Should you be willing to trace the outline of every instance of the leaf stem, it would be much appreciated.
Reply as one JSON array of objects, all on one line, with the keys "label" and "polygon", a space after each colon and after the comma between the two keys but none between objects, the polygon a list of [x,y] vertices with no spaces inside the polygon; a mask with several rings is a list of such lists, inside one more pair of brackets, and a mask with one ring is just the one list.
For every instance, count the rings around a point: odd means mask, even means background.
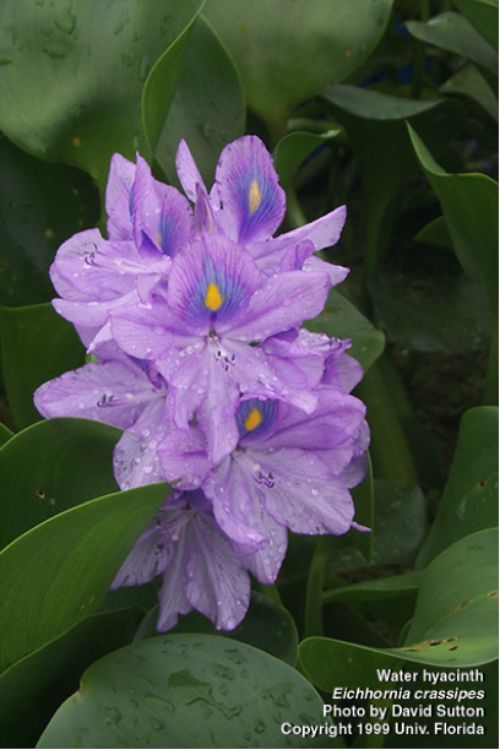
[{"label": "leaf stem", "polygon": [[323,599],[323,590],[325,566],[328,558],[328,536],[321,536],[316,539],[316,544],[309,570],[306,589],[304,637],[323,634],[323,617],[322,613]]},{"label": "leaf stem", "polygon": [[[414,39],[414,65],[411,90],[411,96],[415,99],[420,99],[424,80],[425,67],[426,43]],[[429,0],[420,0],[420,20],[424,22],[428,21],[430,16],[430,4]]]},{"label": "leaf stem", "polygon": [[358,387],[358,394],[367,405],[369,422],[372,435],[370,452],[373,463],[374,476],[381,479],[404,481],[413,484],[418,484],[417,474],[413,459],[397,410],[393,395],[388,385],[385,369],[384,354],[380,359],[371,367]]}]

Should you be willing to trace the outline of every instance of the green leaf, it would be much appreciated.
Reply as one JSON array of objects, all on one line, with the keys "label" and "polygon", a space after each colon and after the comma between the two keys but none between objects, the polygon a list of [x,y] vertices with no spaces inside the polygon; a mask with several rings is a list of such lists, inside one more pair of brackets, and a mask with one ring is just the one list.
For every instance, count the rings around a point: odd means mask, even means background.
[{"label": "green leaf", "polygon": [[483,174],[476,173],[460,174],[447,174],[435,161],[421,137],[408,124],[408,129],[413,146],[421,166],[441,205],[453,242],[456,254],[465,271],[486,286],[494,312],[497,310],[498,291],[498,221],[497,215],[498,199],[498,186],[495,181]]},{"label": "green leaf", "polygon": [[65,418],[40,422],[15,435],[0,451],[0,473],[2,480],[0,487],[0,504],[2,511],[0,526],[0,547],[34,526],[59,513],[83,502],[118,490],[113,474],[112,459],[114,446],[120,436],[120,431],[107,425],[85,420]]},{"label": "green leaf", "polygon": [[132,159],[136,150],[143,148],[140,105],[143,85],[152,64],[187,26],[200,8],[201,0],[164,0],[160,3],[148,0],[139,3],[117,0],[104,3],[99,0],[70,0],[64,3],[19,3],[15,0],[5,0],[0,31],[3,64],[0,68],[0,127],[8,137],[34,156],[52,161],[59,161],[88,170],[102,187],[105,181],[112,152],[118,151]]},{"label": "green leaf", "polygon": [[355,306],[351,303],[337,290],[331,290],[325,311],[314,320],[306,323],[306,327],[313,332],[324,333],[333,337],[352,339],[352,347],[348,353],[360,362],[366,372],[381,354],[384,348],[385,340],[383,333],[375,328],[369,320],[362,315]]},{"label": "green leaf", "polygon": [[0,676],[0,723],[2,727],[2,743],[4,747],[34,747],[41,733],[60,704],[77,689],[82,672],[95,661],[107,653],[130,643],[141,614],[138,609],[128,609],[115,612],[94,614],[80,622],[63,635],[13,665]]},{"label": "green leaf", "polygon": [[325,603],[336,601],[349,602],[359,602],[383,600],[390,599],[406,594],[418,591],[421,581],[421,575],[420,571],[409,571],[409,572],[394,576],[372,579],[349,585],[344,586],[324,592],[323,599]]},{"label": "green leaf", "polygon": [[[203,17],[198,17],[186,43],[178,82],[170,109],[162,127],[154,154],[157,161],[171,182],[176,181],[175,156],[180,139],[184,138],[190,147],[201,173],[208,185],[212,183],[217,160],[222,149],[225,145],[243,134],[245,127],[245,103],[239,76],[231,57],[210,25]],[[162,61],[158,63],[158,78],[166,82],[170,74],[169,50]]]},{"label": "green leaf", "polygon": [[224,637],[198,634],[176,634],[140,641],[106,656],[87,670],[82,679],[82,688],[60,707],[40,739],[38,747],[198,747],[284,747],[307,747],[312,741],[281,734],[280,725],[299,716],[302,723],[316,723],[322,714],[322,701],[316,692],[300,674],[284,663],[257,649]]},{"label": "green leaf", "polygon": [[321,689],[329,692],[337,685],[353,686],[370,685],[381,687],[375,668],[408,669],[419,664],[442,668],[479,666],[494,661],[498,654],[496,615],[497,580],[496,569],[497,531],[490,529],[469,536],[454,544],[432,562],[423,573],[415,613],[405,645],[398,648],[374,648],[332,639],[315,637],[306,639],[299,646],[300,662],[307,676]]},{"label": "green leaf", "polygon": [[460,128],[463,121],[463,112],[460,104],[452,100],[421,101],[398,98],[356,87],[342,85],[328,89],[325,94],[326,99],[332,104],[335,115],[345,127],[351,142],[363,182],[363,202],[366,268],[369,275],[374,274],[379,262],[388,250],[394,229],[395,221],[399,215],[398,206],[407,184],[420,170],[404,122],[409,121],[422,132],[436,150],[448,145],[451,138]]},{"label": "green leaf", "polygon": [[14,435],[14,434],[11,430],[1,423],[0,424],[0,447],[10,440]]},{"label": "green leaf", "polygon": [[27,155],[18,149],[6,138],[0,135],[0,159],[2,166],[0,177],[0,245],[2,252],[0,267],[0,304],[15,305],[25,305],[49,300],[54,294],[48,275],[48,269],[54,257],[57,247],[70,235],[96,223],[99,213],[98,194],[87,175],[68,167],[43,163]]},{"label": "green leaf", "polygon": [[498,0],[453,0],[461,11],[468,19],[481,35],[494,47],[498,50]]},{"label": "green leaf", "polygon": [[327,89],[324,94],[325,98],[338,108],[361,120],[388,123],[401,121],[412,118],[432,110],[436,107],[443,104],[443,100],[416,100],[398,97],[349,85],[337,85]]},{"label": "green leaf", "polygon": [[386,358],[383,355],[367,373],[357,388],[357,393],[367,406],[367,420],[371,430],[370,454],[373,464],[374,475],[381,479],[415,485],[417,481],[417,471],[399,413],[398,394],[394,387],[394,378]]},{"label": "green leaf", "polygon": [[406,276],[404,283],[395,283],[391,274],[370,283],[370,291],[383,323],[388,340],[408,349],[421,352],[468,353],[487,349],[492,323],[488,298],[482,285],[462,274],[443,285],[443,279],[421,279],[414,274]]},{"label": "green leaf", "polygon": [[476,102],[498,123],[498,100],[493,90],[482,74],[478,70],[474,65],[466,65],[446,81],[440,88],[440,92],[444,94],[457,94],[467,96]]},{"label": "green leaf", "polygon": [[453,244],[444,215],[440,216],[432,221],[420,230],[414,237],[415,241],[448,249],[453,249]]},{"label": "green leaf", "polygon": [[419,567],[425,565],[444,549],[457,540],[473,532],[498,525],[498,408],[486,406],[472,409],[466,412],[462,418],[454,458],[448,479],[438,507],[438,512],[428,537],[420,552],[418,560]]},{"label": "green leaf", "polygon": [[335,139],[341,131],[338,129],[333,129],[321,134],[302,131],[297,131],[287,134],[279,141],[274,150],[274,163],[281,185],[285,187],[291,184],[299,168],[306,158],[314,151]]},{"label": "green leaf", "polygon": [[418,486],[399,481],[387,481],[376,478],[375,483],[376,506],[379,510],[375,519],[375,537],[374,541],[373,564],[385,564],[390,563],[407,564],[414,558],[422,540],[426,527],[426,516],[425,499],[421,490]]},{"label": "green leaf", "polygon": [[0,553],[0,628],[3,635],[3,647],[0,657],[0,670],[5,669],[15,662],[57,637],[98,608],[123,559],[167,494],[167,484],[147,486],[98,498],[66,511],[32,529],[19,537]]},{"label": "green leaf", "polygon": [[392,7],[392,0],[359,0],[354,4],[349,0],[338,0],[333,4],[318,0],[275,0],[271,3],[255,3],[251,0],[240,0],[236,3],[229,3],[224,0],[209,0],[205,13],[232,53],[241,72],[249,107],[267,123],[276,140],[283,135],[285,123],[294,106],[304,100],[321,92],[325,87],[346,79],[367,59],[380,40],[388,23]]},{"label": "green leaf", "polygon": [[195,16],[155,63],[149,73],[144,85],[141,104],[143,129],[146,136],[150,154],[154,154],[167,116],[173,100],[180,73],[187,42],[191,33],[197,16]]},{"label": "green leaf", "polygon": [[417,643],[418,653],[425,655],[426,660],[441,664],[451,663],[476,665],[495,660],[498,656],[498,627],[497,623],[498,581],[497,569],[498,547],[498,529],[485,529],[469,535],[454,543],[432,560],[426,568],[423,576],[414,617],[406,641],[407,646]]},{"label": "green leaf", "polygon": [[[278,658],[294,667],[297,660],[297,631],[292,617],[284,607],[278,605],[265,596],[256,592],[252,592],[249,609],[242,623],[235,629],[226,633],[226,637],[249,644]],[[198,612],[193,612],[181,618],[171,633],[203,633],[217,635],[218,633],[212,622]],[[159,607],[157,605],[147,613],[137,632],[134,641],[157,635],[156,628]]]},{"label": "green leaf", "polygon": [[498,56],[495,51],[482,37],[463,15],[452,12],[444,12],[426,22],[414,21],[408,21],[405,26],[415,38],[461,56],[478,64],[496,75],[498,67]]},{"label": "green leaf", "polygon": [[33,404],[33,393],[38,386],[68,370],[75,369],[83,364],[85,355],[84,349],[72,325],[57,315],[49,303],[24,307],[14,308],[0,307],[1,354],[6,392],[13,418],[18,428],[23,428],[41,419]]}]

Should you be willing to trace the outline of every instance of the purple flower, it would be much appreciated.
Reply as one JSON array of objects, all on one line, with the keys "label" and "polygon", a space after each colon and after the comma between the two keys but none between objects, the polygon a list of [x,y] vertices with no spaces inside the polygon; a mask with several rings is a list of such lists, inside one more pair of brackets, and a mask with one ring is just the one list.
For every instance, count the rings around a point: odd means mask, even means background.
[{"label": "purple flower", "polygon": [[178,148],[177,167],[182,186],[194,207],[175,188],[158,183],[140,155],[134,164],[117,155],[113,157],[106,194],[108,240],[95,229],[79,233],[60,247],[50,275],[60,298],[54,301],[55,309],[74,324],[84,342],[100,359],[41,386],[34,395],[37,408],[46,417],[72,416],[96,419],[124,430],[114,452],[114,472],[121,489],[166,479],[176,488],[131,551],[114,580],[113,587],[142,584],[161,575],[159,630],[171,628],[179,616],[195,608],[214,621],[219,629],[232,629],[242,620],[248,606],[250,572],[265,584],[275,581],[287,548],[287,530],[307,534],[342,534],[355,526],[353,504],[349,489],[362,479],[369,436],[363,403],[349,394],[362,375],[360,366],[345,353],[351,343],[308,332],[299,327],[322,311],[330,287],[346,278],[347,269],[322,262],[313,253],[337,242],[345,219],[344,206],[302,228],[274,237],[285,213],[285,197],[267,150],[256,136],[243,137],[223,149],[210,195],[183,140]]},{"label": "purple flower", "polygon": [[312,253],[337,243],[345,221],[346,211],[343,205],[316,221],[275,238],[272,236],[284,218],[286,203],[284,191],[279,185],[271,156],[260,139],[252,135],[239,138],[225,147],[221,153],[215,173],[215,183],[209,195],[186,142],[182,140],[179,145],[176,162],[178,175],[185,193],[194,204],[198,227],[205,231],[220,231],[227,237],[245,248],[251,255],[260,269],[269,274],[294,268],[328,273],[333,285],[345,280],[348,270],[312,257]]},{"label": "purple flower", "polygon": [[314,334],[305,329],[291,329],[283,333],[272,337],[262,342],[262,349],[265,353],[268,362],[284,381],[291,387],[311,390],[320,383],[332,385],[347,393],[351,391],[362,378],[363,371],[360,364],[344,352],[352,345],[349,340],[333,339],[324,334]]},{"label": "purple flower", "polygon": [[237,626],[243,618],[248,608],[250,589],[249,575],[244,563],[245,552],[227,538],[217,525],[212,514],[210,504],[201,492],[175,493],[166,502],[137,542],[122,565],[110,588],[145,584],[162,575],[163,580],[159,595],[160,612],[157,624],[158,631],[168,630],[176,624],[179,615],[186,614],[194,608],[213,621],[218,629],[230,630]]},{"label": "purple flower", "polygon": [[201,479],[200,486],[212,503],[216,520],[225,533],[236,542],[257,548],[261,545],[268,546],[278,526],[303,534],[343,534],[353,526],[354,508],[349,488],[361,480],[364,470],[364,456],[368,441],[364,405],[357,399],[335,388],[320,386],[314,390],[318,400],[317,409],[309,415],[293,406],[275,400],[245,399],[241,401],[236,417],[239,434],[238,442],[231,454],[211,470],[203,452],[203,435],[199,427],[193,427],[182,436],[175,430],[166,436],[159,448],[160,459],[168,480],[182,488],[187,474],[190,479],[195,472]]},{"label": "purple flower", "polygon": [[269,277],[263,276],[249,255],[228,239],[219,234],[205,234],[187,246],[173,260],[167,287],[158,287],[149,303],[121,309],[111,315],[112,334],[121,348],[134,357],[154,360],[171,389],[173,419],[179,427],[186,427],[195,414],[208,435],[210,458],[215,464],[231,451],[238,439],[235,415],[240,393],[285,400],[309,411],[315,407],[316,399],[306,384],[298,388],[280,377],[279,367],[274,367],[277,358],[267,358],[265,350],[256,345],[262,340],[300,325],[303,320],[316,316],[323,308],[330,284],[328,276],[322,273],[290,271]]},{"label": "purple flower", "polygon": [[56,311],[74,324],[86,345],[93,351],[99,343],[110,340],[109,313],[127,304],[137,304],[158,281],[167,277],[173,258],[193,235],[192,214],[188,201],[174,188],[153,180],[148,164],[138,154],[136,166],[119,155],[113,155],[106,195],[109,240],[103,239],[97,229],[88,230],[75,235],[62,245],[50,270],[51,280],[60,297],[53,302]]},{"label": "purple flower", "polygon": [[114,450],[114,473],[119,486],[124,489],[164,480],[157,456],[157,447],[166,434],[171,423],[167,407],[167,388],[164,380],[151,363],[146,363],[142,366],[121,354],[120,359],[87,364],[76,370],[68,372],[38,388],[34,396],[35,405],[42,416],[49,418],[71,416],[96,420],[125,430]]},{"label": "purple flower", "polygon": [[[288,331],[262,344],[268,356],[278,355],[282,358],[286,358],[286,362],[294,367],[301,366],[301,369],[307,368],[310,372],[314,367],[314,379],[308,383],[311,389],[320,382],[324,384],[334,386],[348,394],[361,380],[363,376],[363,370],[359,362],[346,353],[351,346],[351,340],[332,338],[324,334],[312,333],[304,329]],[[288,369],[287,378],[292,379],[292,370]],[[318,367],[322,371],[318,377]]]}]

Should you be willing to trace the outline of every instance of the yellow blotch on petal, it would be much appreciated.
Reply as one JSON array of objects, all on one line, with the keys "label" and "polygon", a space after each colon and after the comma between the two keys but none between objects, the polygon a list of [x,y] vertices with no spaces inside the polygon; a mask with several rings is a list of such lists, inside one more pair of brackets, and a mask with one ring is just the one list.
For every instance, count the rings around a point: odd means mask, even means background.
[{"label": "yellow blotch on petal", "polygon": [[213,312],[216,312],[222,306],[224,299],[216,283],[210,282],[207,288],[204,303],[207,308]]},{"label": "yellow blotch on petal", "polygon": [[262,200],[262,194],[258,183],[255,178],[251,183],[249,188],[248,197],[248,201],[250,216],[259,208]]},{"label": "yellow blotch on petal", "polygon": [[249,432],[255,430],[259,426],[263,419],[262,415],[258,409],[255,406],[250,412],[244,422],[245,430]]}]

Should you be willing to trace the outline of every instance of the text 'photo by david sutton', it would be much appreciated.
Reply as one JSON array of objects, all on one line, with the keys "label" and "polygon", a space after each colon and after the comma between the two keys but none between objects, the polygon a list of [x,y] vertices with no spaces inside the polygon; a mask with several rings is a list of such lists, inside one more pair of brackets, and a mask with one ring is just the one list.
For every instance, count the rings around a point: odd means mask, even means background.
[{"label": "text 'photo by david sutton'", "polygon": [[0,0],[0,748],[301,748],[462,750],[498,746],[498,0]]}]

